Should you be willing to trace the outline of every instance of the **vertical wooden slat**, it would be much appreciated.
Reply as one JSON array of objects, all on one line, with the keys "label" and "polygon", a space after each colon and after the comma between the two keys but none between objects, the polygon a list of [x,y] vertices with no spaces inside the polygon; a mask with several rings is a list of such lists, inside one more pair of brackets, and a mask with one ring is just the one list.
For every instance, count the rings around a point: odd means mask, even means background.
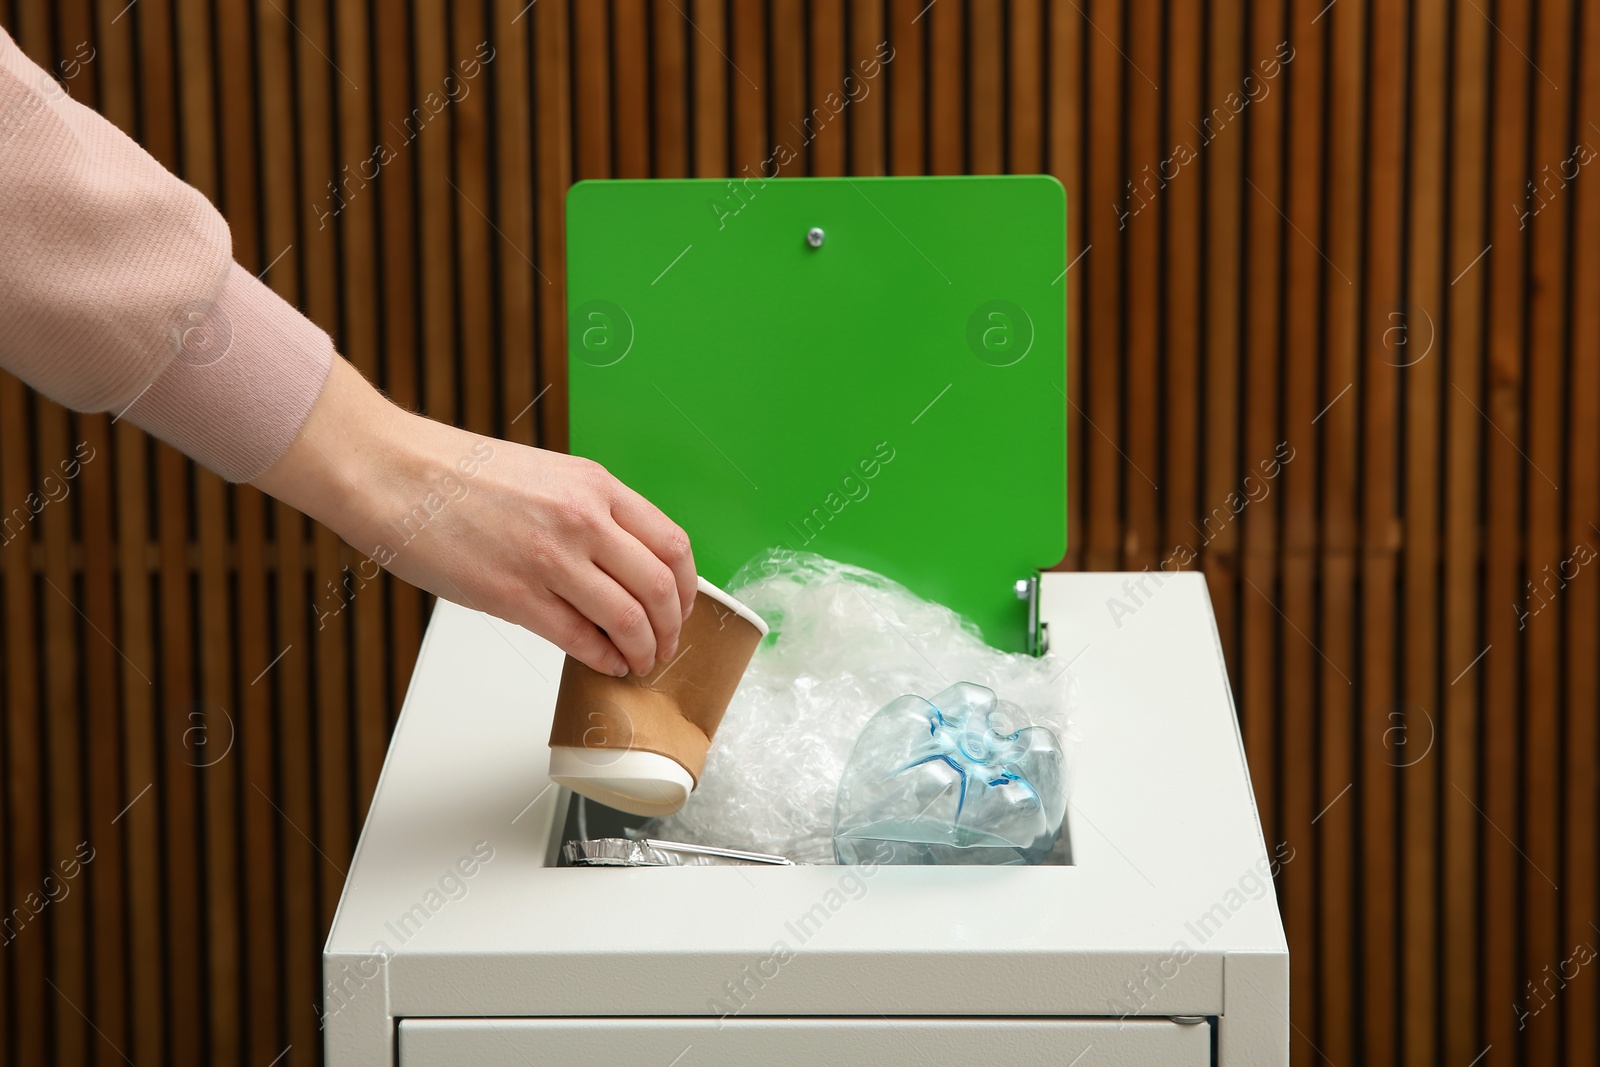
[{"label": "vertical wooden slat", "polygon": [[611,45],[616,61],[614,73],[616,125],[616,176],[620,178],[642,178],[650,176],[649,75],[649,43],[647,39],[646,0],[614,0],[615,17]]},{"label": "vertical wooden slat", "polygon": [[[843,93],[850,101],[847,127],[849,135],[849,169],[852,174],[875,176],[887,173],[886,115],[888,74],[882,59],[890,56],[884,8],[878,5],[850,4],[848,10],[849,19],[848,38],[850,44],[843,84]],[[894,58],[887,60],[892,67]]]},{"label": "vertical wooden slat", "polygon": [[[465,76],[487,36],[480,4],[450,4],[450,44],[440,82],[446,99],[451,99],[449,133],[452,138],[449,166],[454,219],[455,286],[459,294],[454,342],[449,348],[463,385],[458,424],[480,435],[493,433],[492,328],[491,223],[488,84],[480,62],[477,77]],[[362,309],[362,322],[370,316],[374,330],[378,311],[370,287],[370,234],[352,232],[349,283],[360,288],[345,301]],[[370,762],[374,783],[386,739],[379,719],[371,739],[372,753],[366,751],[369,740],[363,732],[362,768]],[[361,217],[362,231],[368,230],[371,219]],[[365,261],[357,277],[356,263]],[[380,636],[374,631],[374,652]]]},{"label": "vertical wooden slat", "polygon": [[[398,405],[413,411],[422,405],[422,387],[420,378],[421,320],[417,289],[419,282],[416,182],[417,171],[413,111],[426,103],[413,92],[411,45],[413,31],[409,7],[395,6],[375,21],[376,48],[371,93],[376,94],[378,114],[376,135],[386,150],[379,157],[388,159],[372,189],[385,253],[377,266],[381,280],[382,385]],[[382,601],[390,606],[390,639],[397,652],[388,675],[391,693],[403,693],[422,630],[421,600],[416,592],[386,577],[380,584]],[[364,553],[375,552],[375,546],[355,546]],[[324,597],[326,587],[318,584],[317,600]],[[334,601],[323,604],[323,612],[337,605]],[[309,617],[303,609],[296,619]]]},{"label": "vertical wooden slat", "polygon": [[1323,358],[1323,326],[1318,295],[1326,267],[1314,241],[1322,209],[1323,143],[1321,124],[1327,28],[1313,22],[1323,8],[1316,0],[1300,0],[1291,14],[1280,92],[1288,94],[1288,149],[1282,207],[1291,230],[1283,243],[1283,291],[1288,309],[1283,326],[1283,351],[1293,355],[1283,365],[1283,454],[1274,449],[1283,497],[1283,616],[1290,629],[1281,635],[1283,720],[1282,834],[1288,860],[1282,872],[1283,919],[1290,944],[1290,990],[1310,990],[1311,995],[1290,995],[1291,1062],[1319,1060],[1328,1039],[1322,1025],[1322,985],[1327,977],[1314,946],[1318,944],[1317,886],[1323,874],[1319,832],[1326,802],[1349,803],[1349,797],[1324,797],[1318,774],[1318,683],[1331,686],[1330,669],[1309,636],[1317,634],[1320,527],[1318,492],[1322,435],[1316,419],[1323,410],[1317,371]]},{"label": "vertical wooden slat", "polygon": [[[1526,654],[1521,690],[1525,713],[1523,849],[1520,902],[1527,925],[1518,973],[1542,981],[1547,965],[1559,976],[1574,946],[1561,944],[1560,860],[1561,664],[1558,621],[1576,576],[1573,544],[1566,541],[1563,514],[1567,498],[1558,487],[1567,477],[1563,464],[1567,428],[1556,404],[1556,410],[1527,422],[1524,487],[1526,572],[1552,604],[1529,619],[1521,634]],[[1566,288],[1575,161],[1571,122],[1574,87],[1570,59],[1573,37],[1572,6],[1563,0],[1549,0],[1539,6],[1535,31],[1538,46],[1528,54],[1536,69],[1531,84],[1534,112],[1529,136],[1532,152],[1529,167],[1534,182],[1537,212],[1527,225],[1528,277],[1526,338],[1528,398],[1559,397],[1565,385]],[[1575,1005],[1559,995],[1524,1029],[1525,1055],[1530,1063],[1557,1062],[1563,1018]]]},{"label": "vertical wooden slat", "polygon": [[[75,854],[76,846],[87,837],[81,801],[82,780],[79,759],[84,740],[80,726],[80,671],[87,645],[78,640],[82,593],[67,556],[71,545],[71,512],[65,507],[46,507],[37,520],[43,555],[43,635],[53,652],[46,660],[44,683],[46,801],[50,817],[46,841],[45,876],[57,880],[59,862]],[[89,951],[85,894],[74,893],[54,903],[42,934],[49,940],[53,989],[54,1058],[67,1062],[88,1062],[94,1037],[83,1017],[91,1005],[86,960]],[[36,411],[39,464],[35,468],[36,491],[43,491],[43,479],[56,462],[53,458],[72,454],[74,447],[65,410],[53,404],[40,404]]]},{"label": "vertical wooden slat", "polygon": [[[388,150],[379,157],[388,158],[373,189],[386,253],[378,265],[382,279],[383,385],[397,405],[414,410],[421,405],[421,384],[417,374],[420,343],[416,310],[418,242],[414,219],[417,158],[413,109],[420,104],[412,82],[411,40],[414,32],[407,7],[400,7],[375,22],[376,46],[372,91],[377,97],[378,127],[376,133]],[[325,231],[319,215],[317,237]]]},{"label": "vertical wooden slat", "polygon": [[[724,49],[730,57],[724,61],[731,70],[725,74],[732,105],[731,141],[735,171],[742,174],[746,165],[754,172],[759,167],[762,178],[778,176],[781,158],[768,166],[761,162],[775,157],[778,140],[787,140],[787,130],[781,135],[769,126],[769,108],[773,108],[777,88],[766,64],[766,14],[764,6],[735,4],[730,6],[729,27],[732,49]],[[781,172],[791,176],[803,173],[802,165],[797,159]]]},{"label": "vertical wooden slat", "polygon": [[1307,632],[1322,657],[1321,763],[1318,800],[1320,833],[1322,996],[1325,1014],[1320,1048],[1334,1062],[1351,1059],[1359,1045],[1360,1008],[1356,975],[1360,857],[1357,839],[1361,794],[1356,792],[1355,738],[1359,728],[1358,692],[1353,675],[1358,652],[1356,587],[1359,576],[1359,424],[1363,387],[1358,378],[1362,331],[1359,312],[1365,89],[1366,7],[1359,3],[1339,3],[1324,15],[1330,37],[1326,142],[1327,219],[1324,231],[1309,233],[1324,258],[1322,299],[1326,308],[1326,353],[1322,365],[1323,489],[1323,607],[1319,629]]},{"label": "vertical wooden slat", "polygon": [[[9,775],[12,765],[9,750],[12,734],[11,707],[8,701],[0,728],[0,765],[6,769],[8,779],[0,793],[4,810],[0,812],[0,883],[9,899],[16,889],[12,871],[17,864],[12,857],[14,827],[11,821],[27,803],[25,798],[15,805]],[[21,567],[7,567],[0,559],[0,625],[0,689],[9,700],[13,692],[13,679],[26,668],[13,661],[13,655],[21,649],[22,641],[10,641],[14,627],[12,590],[16,582],[13,573],[22,571]],[[0,1064],[9,1065],[17,1060],[11,1045],[17,1034],[15,1019],[18,988],[39,985],[24,973],[13,976],[12,967],[0,967],[0,1048]],[[0,442],[0,491],[13,481],[7,474],[22,446],[20,442]],[[2,933],[6,949],[12,949],[18,931],[7,925]],[[11,387],[19,400],[23,394],[20,384],[0,383]],[[7,904],[8,911],[0,917],[0,923],[17,918]],[[6,411],[8,398],[0,390],[0,412]],[[12,534],[7,532],[0,551],[13,543]]]},{"label": "vertical wooden slat", "polygon": [[991,174],[1004,172],[1004,31],[1001,4],[973,3],[969,9],[966,41],[970,80],[963,98],[969,118],[968,139],[968,166],[962,169],[975,174]]},{"label": "vertical wooden slat", "polygon": [[[1580,943],[1594,944],[1592,936],[1600,921],[1597,897],[1597,853],[1596,810],[1600,810],[1600,782],[1595,755],[1600,749],[1600,728],[1593,710],[1600,705],[1600,658],[1593,654],[1600,627],[1600,583],[1574,579],[1566,612],[1563,655],[1567,693],[1565,731],[1562,741],[1565,785],[1562,882],[1563,950],[1570,951]],[[1570,231],[1573,235],[1569,305],[1567,422],[1569,429],[1567,469],[1563,479],[1570,485],[1565,543],[1577,553],[1581,545],[1590,559],[1600,555],[1600,299],[1600,250],[1593,241],[1576,236],[1600,232],[1600,184],[1573,182]],[[1600,152],[1600,18],[1584,8],[1579,20],[1579,69],[1569,75],[1576,92],[1575,142],[1593,152]],[[1587,1064],[1600,1058],[1596,1019],[1600,1012],[1600,981],[1592,971],[1574,979],[1562,1020],[1567,1064]]]},{"label": "vertical wooden slat", "polygon": [[[533,444],[537,417],[530,406],[538,394],[534,316],[538,289],[550,283],[538,276],[534,266],[534,208],[536,193],[533,182],[529,32],[531,25],[526,16],[518,17],[525,5],[509,0],[497,0],[492,24],[494,56],[492,71],[481,76],[483,92],[493,83],[496,128],[494,142],[496,162],[497,196],[493,211],[499,230],[494,248],[498,280],[497,316],[502,358],[498,421],[501,436],[523,444]],[[396,688],[396,701],[404,690]]]},{"label": "vertical wooden slat", "polygon": [[572,46],[581,59],[573,69],[575,118],[574,143],[577,179],[612,177],[611,68],[607,40],[610,28],[607,5],[602,3],[577,3],[573,5]]},{"label": "vertical wooden slat", "polygon": [[1421,0],[1416,9],[1410,52],[1412,91],[1409,101],[1410,193],[1407,199],[1407,251],[1406,302],[1381,325],[1385,343],[1386,358],[1402,367],[1404,395],[1404,666],[1399,688],[1401,699],[1384,735],[1397,743],[1380,744],[1387,760],[1400,767],[1403,818],[1401,927],[1403,938],[1400,984],[1403,999],[1401,1061],[1424,1067],[1437,1063],[1436,1030],[1439,1009],[1437,916],[1442,891],[1437,837],[1443,717],[1440,648],[1440,406],[1443,354],[1440,335],[1445,324],[1445,243],[1448,9],[1442,0]]},{"label": "vertical wooden slat", "polygon": [[[88,838],[81,801],[82,780],[79,760],[84,738],[80,726],[80,676],[86,645],[78,639],[82,593],[69,561],[71,513],[64,507],[47,507],[37,519],[43,555],[43,635],[53,652],[45,662],[44,682],[46,804],[49,812],[44,874],[54,882],[59,878],[58,863],[74,855],[77,845]],[[49,940],[53,984],[54,1058],[65,1062],[88,1062],[94,1036],[85,1023],[85,1014],[91,1006],[86,960],[89,951],[85,894],[73,893],[55,902],[40,934]],[[54,464],[54,457],[70,455],[74,448],[65,411],[53,404],[40,404],[36,411],[38,454],[42,462],[35,467],[36,492],[44,490],[42,479]]]},{"label": "vertical wooden slat", "polygon": [[[412,91],[424,115],[432,115],[410,146],[417,155],[419,201],[434,208],[422,211],[419,253],[421,257],[424,411],[433,418],[455,423],[460,416],[456,382],[456,315],[452,241],[457,225],[457,210],[471,210],[458,202],[451,188],[451,146],[457,119],[451,107],[439,105],[443,80],[452,72],[449,45],[449,7],[440,0],[419,0],[413,37],[414,63]],[[605,94],[599,93],[598,110],[580,118],[584,125],[596,128],[595,141],[606,143]],[[604,5],[580,5],[580,10],[604,12]],[[601,166],[609,169],[609,154],[606,150]]]},{"label": "vertical wooden slat", "polygon": [[[16,909],[22,908],[22,926],[5,926],[5,951],[12,954],[15,982],[8,1005],[6,1043],[18,1063],[46,1063],[48,995],[54,997],[42,979],[47,972],[46,939],[28,904],[29,894],[36,894],[45,872],[43,781],[39,759],[41,703],[39,666],[43,661],[36,617],[39,588],[31,559],[36,533],[31,523],[4,527],[6,542],[0,549],[0,562],[5,574],[8,666],[5,709],[7,758],[5,789],[10,868],[4,919],[17,920]],[[35,487],[29,459],[29,435],[15,432],[0,456],[0,486],[6,501],[25,501]],[[19,380],[0,375],[0,422],[8,427],[27,426],[31,400]]]},{"label": "vertical wooden slat", "polygon": [[884,73],[889,100],[890,141],[889,152],[889,172],[895,174],[917,174],[923,172],[927,140],[927,123],[923,99],[928,59],[925,44],[924,5],[917,0],[890,0],[888,38],[894,54]]},{"label": "vertical wooden slat", "polygon": [[1537,76],[1526,57],[1531,54],[1531,3],[1510,0],[1495,11],[1492,73],[1494,89],[1488,147],[1492,165],[1488,217],[1492,251],[1483,264],[1488,276],[1488,340],[1485,394],[1479,406],[1491,429],[1485,436],[1487,454],[1484,616],[1487,653],[1482,664],[1485,692],[1484,780],[1481,799],[1476,799],[1487,826],[1479,830],[1483,845],[1484,895],[1481,921],[1484,931],[1483,999],[1486,1043],[1497,1048],[1496,1062],[1515,1062],[1523,1033],[1507,1005],[1521,1003],[1526,995],[1519,943],[1524,928],[1519,899],[1525,851],[1516,845],[1523,810],[1520,765],[1524,737],[1520,717],[1504,713],[1518,704],[1523,644],[1511,606],[1522,599],[1527,572],[1522,523],[1527,479],[1541,477],[1527,467],[1523,417],[1526,331],[1526,233],[1513,206],[1524,201],[1529,144],[1528,103],[1532,82]]},{"label": "vertical wooden slat", "polygon": [[788,146],[794,152],[794,160],[781,172],[785,176],[808,175],[816,129],[810,110],[813,105],[806,93],[806,56],[804,14],[800,0],[773,0],[768,6],[770,19],[765,32],[767,41],[790,42],[787,46],[771,48],[769,55],[771,67],[764,94],[769,108],[771,150],[780,145]]},{"label": "vertical wooden slat", "polygon": [[1229,500],[1236,489],[1241,463],[1239,453],[1241,230],[1245,196],[1260,197],[1243,183],[1244,131],[1234,116],[1247,63],[1244,53],[1244,4],[1238,0],[1221,0],[1211,8],[1208,28],[1208,74],[1197,148],[1203,154],[1206,194],[1203,239],[1206,251],[1204,283],[1204,437],[1206,477],[1202,485],[1200,535],[1205,547],[1204,564],[1226,661],[1237,682],[1236,632],[1239,589],[1238,569],[1239,531]]},{"label": "vertical wooden slat", "polygon": [[1042,0],[1014,0],[1009,9],[1009,38],[1005,43],[1005,76],[1007,80],[1003,115],[1008,127],[1008,148],[1005,169],[1013,173],[1032,174],[1042,171],[1047,145],[1044,121],[1046,102],[1046,89],[1043,78],[1046,50],[1049,44],[1044,35],[1044,8]]},{"label": "vertical wooden slat", "polygon": [[577,113],[574,129],[574,157],[578,162],[578,178],[611,178],[611,98],[610,19],[603,3],[576,3],[573,7],[573,103]]},{"label": "vertical wooden slat", "polygon": [[[1165,190],[1160,174],[1165,151],[1162,141],[1160,93],[1153,77],[1160,72],[1162,39],[1155,34],[1129,32],[1124,80],[1127,89],[1126,158],[1117,202],[1117,234],[1126,257],[1123,328],[1126,393],[1125,469],[1121,475],[1126,506],[1120,565],[1131,570],[1157,567],[1162,557],[1158,545],[1160,458],[1158,453],[1161,379],[1158,356],[1162,288],[1159,264]],[[1132,0],[1127,17],[1131,27],[1161,18],[1159,0]],[[1111,359],[1102,359],[1101,366],[1110,366]]]},{"label": "vertical wooden slat", "polygon": [[567,445],[566,355],[563,216],[558,192],[563,193],[572,178],[570,101],[571,87],[567,58],[567,25],[565,9],[555,3],[536,8],[534,66],[536,74],[536,154],[540,195],[538,214],[538,263],[554,284],[539,287],[540,380],[552,386],[557,403],[541,404],[536,412],[540,418],[540,446],[563,450]]},{"label": "vertical wooden slat", "polygon": [[[9,968],[0,966],[0,1027],[7,1039],[0,1039],[0,1063],[8,1067],[13,1060],[7,1040],[12,1032],[13,979]],[[11,828],[7,820],[10,797],[0,790],[0,843],[0,891],[10,894],[11,889],[9,845]],[[5,611],[0,609],[0,693],[10,694],[10,674],[16,669],[10,661],[7,624],[9,620]],[[0,716],[0,767],[10,770],[7,748],[9,722]],[[9,607],[10,598],[7,593],[9,571],[0,565],[0,606]],[[4,470],[7,452],[15,450],[17,446],[0,440],[0,471]],[[8,927],[4,933],[5,947],[9,948],[14,936]],[[5,476],[0,472],[0,485]]]},{"label": "vertical wooden slat", "polygon": [[1084,172],[1088,124],[1083,118],[1086,87],[1084,58],[1086,25],[1076,2],[1057,0],[1049,9],[1050,57],[1048,65],[1050,123],[1048,169],[1066,188],[1067,245],[1064,255],[1068,265],[1060,281],[1067,301],[1067,356],[1065,410],[1067,430],[1067,515],[1068,547],[1063,566],[1075,570],[1083,565],[1085,459],[1081,408],[1084,376],[1086,274],[1100,262],[1088,263],[1092,250],[1081,178]]},{"label": "vertical wooden slat", "polygon": [[1361,783],[1362,900],[1361,931],[1364,973],[1361,985],[1363,1044],[1369,1063],[1394,1064],[1398,1026],[1397,952],[1395,838],[1397,769],[1388,744],[1396,695],[1396,587],[1400,526],[1395,506],[1399,445],[1395,430],[1398,419],[1399,371],[1385,342],[1389,309],[1401,306],[1402,196],[1405,186],[1406,49],[1407,13],[1401,6],[1378,4],[1370,10],[1367,107],[1367,186],[1362,354],[1361,505],[1362,513],[1361,652],[1358,770]]},{"label": "vertical wooden slat", "polygon": [[1318,700],[1331,669],[1313,642],[1319,613],[1320,483],[1322,402],[1318,369],[1324,359],[1320,291],[1326,267],[1312,235],[1319,235],[1324,189],[1324,147],[1320,121],[1324,101],[1327,35],[1321,0],[1295,0],[1285,38],[1280,90],[1287,94],[1287,142],[1284,211],[1289,232],[1284,235],[1284,351],[1295,356],[1284,361],[1284,425],[1281,455],[1275,446],[1283,497],[1283,612],[1290,631],[1282,635],[1282,833],[1288,859],[1281,874],[1286,931],[1292,944],[1301,947],[1290,954],[1292,1063],[1321,1059],[1323,987],[1329,976],[1320,963],[1318,889],[1323,872],[1318,833],[1326,802],[1348,803],[1349,797],[1323,796],[1317,772],[1319,743]]},{"label": "vertical wooden slat", "polygon": [[[1164,87],[1167,115],[1162,157],[1156,164],[1157,177],[1167,181],[1162,193],[1166,224],[1162,250],[1165,328],[1162,332],[1164,379],[1161,412],[1166,431],[1166,446],[1160,467],[1160,499],[1164,521],[1161,538],[1161,567],[1175,570],[1193,566],[1200,545],[1195,523],[1200,511],[1198,473],[1201,459],[1196,446],[1200,430],[1200,322],[1202,262],[1202,189],[1199,123],[1202,119],[1205,44],[1203,10],[1198,4],[1169,4],[1170,31],[1167,69],[1153,74]],[[1069,341],[1069,366],[1076,351]]]},{"label": "vertical wooden slat", "polygon": [[[274,785],[275,748],[270,690],[249,682],[267,667],[274,653],[270,647],[265,530],[267,501],[257,490],[241,489],[237,503],[239,520],[237,617],[239,628],[235,682],[239,694],[231,724],[236,751],[228,758],[238,760],[237,801],[242,829],[243,913],[237,920],[243,929],[242,974],[246,1061],[270,1060],[284,1049],[281,992],[282,937],[277,927],[279,885],[275,841],[279,816],[272,804],[282,805]],[[228,737],[223,724],[212,722],[208,755]]]},{"label": "vertical wooden slat", "polygon": [[964,0],[946,0],[925,9],[919,17],[928,24],[928,65],[929,69],[927,131],[929,153],[928,172],[934,174],[959,174],[965,171],[967,139],[965,112],[967,96],[964,50],[964,18],[967,12]]},{"label": "vertical wooden slat", "polygon": [[695,0],[691,15],[684,15],[685,31],[693,33],[689,48],[693,66],[695,113],[693,157],[695,177],[707,177],[729,173],[741,176],[765,177],[757,169],[761,157],[737,159],[730,168],[729,151],[731,140],[727,113],[730,79],[733,75],[725,56],[730,46],[725,5],[719,0]]},{"label": "vertical wooden slat", "polygon": [[1255,194],[1245,200],[1244,216],[1247,238],[1244,282],[1242,454],[1235,492],[1244,499],[1240,506],[1242,560],[1239,571],[1249,584],[1241,593],[1241,714],[1246,750],[1264,834],[1270,848],[1283,839],[1275,804],[1279,788],[1277,751],[1280,728],[1275,678],[1281,644],[1279,571],[1277,553],[1281,499],[1267,473],[1281,460],[1277,448],[1290,434],[1280,420],[1280,339],[1282,216],[1283,97],[1278,80],[1265,75],[1279,59],[1279,46],[1285,39],[1281,8],[1266,6],[1256,11],[1247,40],[1245,73],[1234,91],[1242,114],[1235,136],[1248,136],[1245,172]]},{"label": "vertical wooden slat", "polygon": [[809,92],[804,99],[808,114],[814,116],[819,127],[810,146],[809,174],[819,176],[836,176],[845,173],[845,160],[850,128],[859,116],[854,104],[848,103],[848,90],[844,80],[847,73],[843,0],[814,0],[811,6],[810,33]]},{"label": "vertical wooden slat", "polygon": [[649,87],[651,142],[653,153],[653,174],[659,177],[676,178],[688,176],[691,147],[688,136],[691,102],[687,83],[689,55],[688,35],[694,32],[671,0],[650,0],[651,38],[649,44],[654,73],[653,84]]},{"label": "vertical wooden slat", "polygon": [[1446,254],[1448,323],[1445,333],[1446,385],[1441,390],[1447,429],[1443,677],[1448,676],[1442,731],[1445,785],[1441,787],[1445,923],[1443,1012],[1455,1024],[1446,1028],[1444,1062],[1468,1061],[1484,1052],[1484,1023],[1479,995],[1485,947],[1479,937],[1459,937],[1461,930],[1476,930],[1482,901],[1480,835],[1488,832],[1478,812],[1483,658],[1494,651],[1485,645],[1480,607],[1483,539],[1480,524],[1484,500],[1481,480],[1484,439],[1492,432],[1482,419],[1483,311],[1488,275],[1483,258],[1492,254],[1483,207],[1488,169],[1488,73],[1491,26],[1472,12],[1456,9],[1454,16],[1449,240]]},{"label": "vertical wooden slat", "polygon": [[1083,348],[1078,352],[1083,388],[1068,395],[1069,404],[1083,422],[1078,439],[1085,456],[1083,476],[1077,485],[1086,502],[1085,565],[1091,569],[1113,569],[1120,563],[1121,430],[1119,365],[1123,357],[1119,313],[1123,256],[1118,227],[1118,207],[1123,189],[1120,156],[1123,130],[1122,91],[1126,61],[1115,33],[1120,34],[1122,7],[1120,0],[1099,0],[1084,6],[1088,47],[1088,95],[1097,102],[1089,116],[1085,155],[1089,173],[1084,206],[1087,245],[1094,250],[1093,263],[1086,263]]},{"label": "vertical wooden slat", "polygon": [[[258,783],[264,792],[277,796],[283,822],[274,826],[275,847],[280,855],[284,945],[282,951],[284,1013],[287,1019],[286,1043],[301,1049],[316,1048],[320,1042],[321,978],[319,936],[323,931],[317,887],[333,877],[306,834],[316,833],[316,762],[314,756],[314,685],[309,668],[316,631],[306,625],[315,612],[307,597],[309,563],[300,516],[281,503],[273,510],[278,529],[275,609],[278,619],[272,656],[283,656],[257,684],[269,686],[275,703],[273,739],[278,757],[277,791],[267,782]],[[265,806],[266,799],[252,790],[245,803]]]},{"label": "vertical wooden slat", "polygon": [[111,818],[123,825],[127,871],[125,916],[129,973],[126,992],[132,1031],[126,1052],[132,1058],[148,1061],[161,1055],[167,1044],[162,1000],[170,982],[160,943],[163,929],[159,805],[150,796],[162,774],[157,690],[154,683],[157,644],[150,625],[153,614],[151,561],[154,545],[148,538],[150,512],[147,499],[152,473],[147,462],[148,439],[138,428],[122,422],[104,451],[94,443],[95,457],[116,465],[116,555],[118,574],[119,640],[128,660],[117,664],[121,675],[120,698],[112,707],[121,713],[124,762],[117,812]]}]

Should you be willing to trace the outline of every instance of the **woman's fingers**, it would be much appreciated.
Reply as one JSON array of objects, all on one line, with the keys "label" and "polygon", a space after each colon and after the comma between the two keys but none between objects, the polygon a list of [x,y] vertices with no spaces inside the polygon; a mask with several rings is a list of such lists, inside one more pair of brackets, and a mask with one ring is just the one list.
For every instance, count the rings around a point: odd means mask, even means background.
[{"label": "woman's fingers", "polygon": [[613,518],[671,571],[675,580],[680,619],[686,618],[694,602],[697,588],[697,577],[695,563],[687,534],[658,508],[637,492],[619,481],[612,509]]},{"label": "woman's fingers", "polygon": [[564,575],[551,587],[553,591],[599,628],[624,657],[632,673],[643,675],[653,669],[657,656],[657,644],[654,630],[647,609],[614,579],[593,562],[578,565],[574,570]]},{"label": "woman's fingers", "polygon": [[615,526],[596,548],[594,562],[645,609],[654,635],[655,657],[658,661],[669,659],[675,652],[683,619],[675,574],[660,558],[625,529]]},{"label": "woman's fingers", "polygon": [[581,613],[561,598],[550,595],[521,625],[547,639],[590,668],[607,675],[620,676],[628,673],[628,663],[624,656],[599,628]]}]

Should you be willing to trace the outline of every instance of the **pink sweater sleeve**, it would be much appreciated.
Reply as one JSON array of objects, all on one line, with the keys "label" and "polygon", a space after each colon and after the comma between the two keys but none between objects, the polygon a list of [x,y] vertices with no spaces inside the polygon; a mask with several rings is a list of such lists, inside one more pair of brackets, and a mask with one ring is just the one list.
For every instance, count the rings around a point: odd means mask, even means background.
[{"label": "pink sweater sleeve", "polygon": [[112,412],[148,430],[232,481],[247,481],[259,475],[289,447],[322,389],[334,356],[330,337],[234,261],[227,222],[201,194],[174,176],[113,124],[75,101],[0,28],[0,365],[56,401],[77,410]]}]

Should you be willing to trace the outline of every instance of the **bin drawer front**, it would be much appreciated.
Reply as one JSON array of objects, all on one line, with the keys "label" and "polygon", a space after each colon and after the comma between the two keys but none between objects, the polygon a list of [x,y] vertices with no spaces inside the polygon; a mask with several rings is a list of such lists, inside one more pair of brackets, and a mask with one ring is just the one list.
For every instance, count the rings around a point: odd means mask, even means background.
[{"label": "bin drawer front", "polygon": [[789,1067],[840,1064],[871,1064],[875,1067],[925,1067],[933,1063],[1074,1064],[1092,1048],[1095,1067],[1161,1064],[1165,1067],[1204,1067],[1210,1063],[1210,1025],[1182,1025],[1166,1019],[956,1019],[878,1018],[709,1018],[603,1018],[403,1019],[399,1028],[399,1067],[452,1067],[466,1062],[484,1067],[543,1067],[547,1065],[647,1065],[651,1067]]}]

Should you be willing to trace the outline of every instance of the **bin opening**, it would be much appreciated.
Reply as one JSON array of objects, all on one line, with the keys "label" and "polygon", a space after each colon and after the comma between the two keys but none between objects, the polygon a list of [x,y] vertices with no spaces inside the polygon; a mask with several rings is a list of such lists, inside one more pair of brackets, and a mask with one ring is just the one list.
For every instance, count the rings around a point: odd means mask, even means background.
[{"label": "bin opening", "polygon": [[[559,846],[552,850],[554,855],[552,865],[568,866],[562,857],[567,842],[635,836],[650,819],[646,816],[629,814],[574,794],[567,805]],[[1071,812],[1070,807],[1062,821],[1061,830],[1048,856],[1037,865],[1046,866],[1073,865],[1070,828]],[[729,847],[743,847],[737,843],[729,843]]]}]

